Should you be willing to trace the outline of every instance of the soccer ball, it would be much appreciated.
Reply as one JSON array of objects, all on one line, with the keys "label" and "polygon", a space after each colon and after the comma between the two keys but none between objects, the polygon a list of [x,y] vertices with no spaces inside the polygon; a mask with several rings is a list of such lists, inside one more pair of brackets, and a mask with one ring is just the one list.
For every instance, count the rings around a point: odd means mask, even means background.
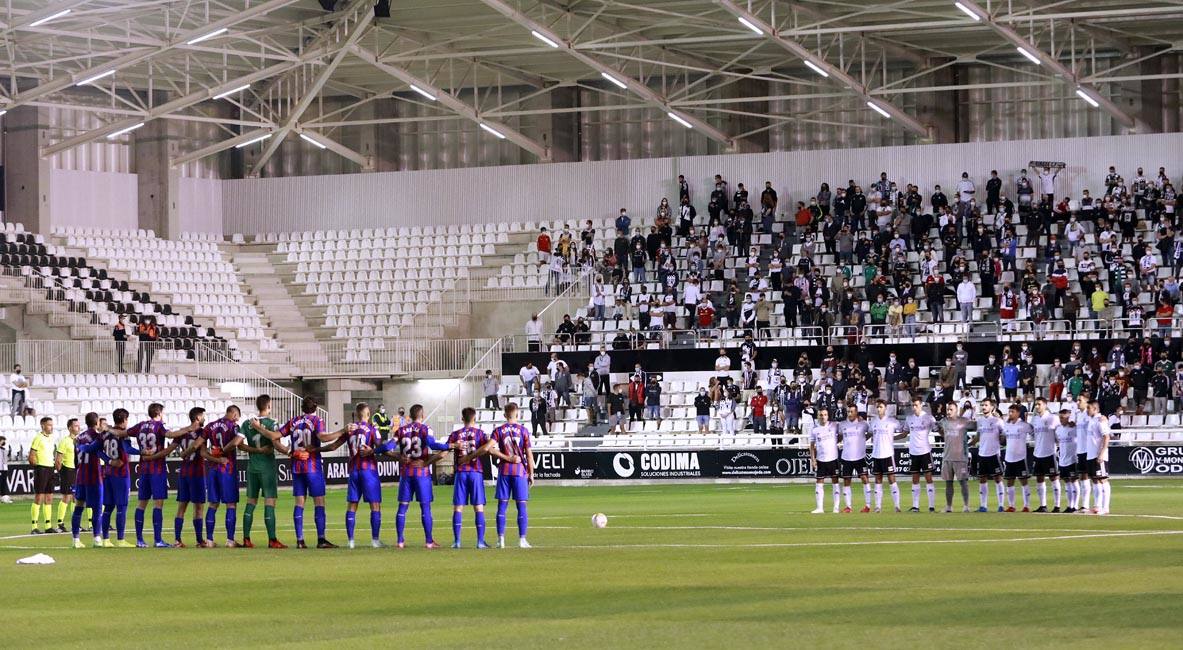
[{"label": "soccer ball", "polygon": [[607,527],[608,519],[606,515],[602,513],[595,513],[591,518],[592,525],[596,528],[601,529]]}]

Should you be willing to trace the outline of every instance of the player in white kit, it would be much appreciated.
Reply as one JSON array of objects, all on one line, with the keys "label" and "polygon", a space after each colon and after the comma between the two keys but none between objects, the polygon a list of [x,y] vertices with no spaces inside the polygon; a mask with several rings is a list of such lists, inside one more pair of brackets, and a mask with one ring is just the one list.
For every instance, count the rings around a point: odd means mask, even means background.
[{"label": "player in white kit", "polygon": [[844,482],[843,493],[845,506],[842,512],[850,514],[852,501],[851,486],[852,478],[856,475],[860,476],[863,486],[865,504],[861,512],[870,513],[871,491],[866,466],[866,455],[868,426],[866,422],[859,419],[857,407],[850,405],[847,409],[847,419],[838,424],[838,431],[842,441],[841,456],[841,474]]},{"label": "player in white kit", "polygon": [[999,513],[1004,511],[1002,476],[1000,457],[1002,419],[994,412],[994,401],[985,398],[982,402],[982,415],[976,419],[976,432],[970,444],[978,449],[977,460],[977,472],[979,480],[980,502],[979,512],[988,512],[988,480],[994,480]]},{"label": "player in white kit", "polygon": [[1075,505],[1079,488],[1076,455],[1076,428],[1071,419],[1071,411],[1065,408],[1060,411],[1058,422],[1055,428],[1055,433],[1058,450],[1059,477],[1064,481],[1067,508],[1063,511],[1067,514],[1076,512]]},{"label": "player in white kit", "polygon": [[935,487],[933,482],[931,433],[939,428],[933,416],[924,411],[922,400],[915,397],[912,401],[912,412],[905,420],[905,427],[908,432],[908,448],[911,461],[912,503],[911,512],[919,512],[920,494],[919,478],[923,473],[925,480],[929,512],[935,512]]},{"label": "player in white kit", "polygon": [[895,479],[894,448],[894,440],[905,437],[907,432],[901,432],[900,422],[894,417],[888,417],[886,411],[886,401],[876,400],[876,418],[870,425],[872,436],[872,471],[875,481],[875,512],[881,512],[883,492],[882,484],[883,478],[887,477],[895,510],[901,512],[899,489]]},{"label": "player in white kit", "polygon": [[1110,426],[1108,417],[1100,413],[1099,404],[1095,399],[1088,403],[1089,424],[1086,455],[1089,465],[1089,479],[1092,485],[1093,507],[1089,512],[1102,515],[1109,514],[1110,496],[1110,485],[1108,481],[1108,448],[1110,440]]},{"label": "player in white kit", "polygon": [[1087,460],[1088,430],[1091,419],[1088,413],[1089,399],[1083,394],[1078,397],[1073,413],[1073,420],[1075,424],[1076,434],[1077,474],[1079,483],[1077,493],[1077,499],[1073,506],[1077,512],[1088,511],[1090,507],[1091,491],[1088,480],[1089,474],[1089,465]]},{"label": "player in white kit", "polygon": [[1056,433],[1057,417],[1048,411],[1045,398],[1039,397],[1035,402],[1030,424],[1033,430],[1034,450],[1033,472],[1036,477],[1040,506],[1034,512],[1047,513],[1047,478],[1052,479],[1055,506],[1053,512],[1059,512],[1061,501],[1061,487],[1056,456]]},{"label": "player in white kit", "polygon": [[827,479],[832,480],[833,510],[836,514],[839,510],[840,492],[838,458],[839,453],[837,425],[828,419],[828,410],[822,409],[818,414],[818,420],[809,433],[811,467],[816,477],[815,492],[816,506],[812,514],[824,514],[824,484]]},{"label": "player in white kit", "polygon": [[1028,447],[1027,442],[1032,432],[1032,426],[1021,417],[1021,408],[1013,403],[1008,409],[1008,418],[1002,427],[1003,438],[1007,441],[1004,455],[1007,503],[1006,512],[1016,512],[1015,479],[1021,481],[1023,500],[1022,512],[1030,512],[1030,490],[1028,482],[1028,470],[1027,461]]}]

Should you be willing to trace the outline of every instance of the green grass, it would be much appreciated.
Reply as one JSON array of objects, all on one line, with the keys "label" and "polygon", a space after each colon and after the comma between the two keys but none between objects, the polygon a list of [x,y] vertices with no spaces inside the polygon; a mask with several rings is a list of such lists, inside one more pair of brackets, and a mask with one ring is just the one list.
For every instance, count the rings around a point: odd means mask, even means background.
[{"label": "green grass", "polygon": [[[1112,505],[1117,516],[962,514],[811,515],[811,485],[681,485],[534,489],[531,505],[531,549],[474,551],[471,515],[466,512],[464,550],[425,551],[416,505],[408,516],[408,549],[324,551],[69,549],[66,536],[28,537],[28,501],[0,507],[0,631],[7,647],[196,647],[316,645],[338,647],[544,647],[549,648],[860,647],[1179,647],[1183,589],[1183,482],[1129,481],[1114,483]],[[344,544],[344,492],[329,493],[329,539]],[[450,543],[450,488],[441,487],[434,512],[437,539]],[[54,566],[15,566],[15,559],[43,550],[58,560]],[[278,507],[282,539],[291,543],[290,500],[285,496]],[[392,488],[388,486],[383,538],[394,539]],[[595,511],[609,514],[609,528],[593,530],[588,519]],[[368,539],[368,515],[359,515],[359,538]],[[260,507],[254,537],[264,537]],[[173,505],[167,505],[166,530],[171,530]],[[905,506],[911,495],[906,480],[902,486]],[[305,527],[314,532],[310,508]]]}]

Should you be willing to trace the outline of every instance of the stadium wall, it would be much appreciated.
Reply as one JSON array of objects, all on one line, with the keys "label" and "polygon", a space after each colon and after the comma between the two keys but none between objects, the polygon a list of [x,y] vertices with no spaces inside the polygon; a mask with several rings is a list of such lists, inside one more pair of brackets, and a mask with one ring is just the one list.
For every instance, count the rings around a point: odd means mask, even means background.
[{"label": "stadium wall", "polygon": [[50,228],[69,226],[114,229],[138,229],[137,200],[137,178],[135,174],[113,172],[87,171],[55,168],[50,172],[49,207]]},{"label": "stadium wall", "polygon": [[1109,163],[1128,176],[1140,165],[1152,176],[1162,164],[1174,175],[1183,133],[1075,138],[724,155],[324,176],[290,177],[222,181],[222,211],[225,231],[247,233],[402,225],[448,225],[611,217],[623,206],[635,217],[651,217],[661,196],[676,197],[676,175],[686,174],[695,203],[703,209],[714,173],[722,174],[730,183],[745,182],[754,196],[760,193],[764,180],[773,180],[784,210],[816,192],[820,182],[842,183],[851,178],[865,185],[887,169],[894,181],[917,183],[926,196],[937,182],[950,194],[962,171],[968,171],[983,191],[990,169],[997,169],[1009,189],[1020,169],[1033,159],[1068,162],[1057,183],[1057,192],[1077,195],[1087,187],[1098,193]]}]

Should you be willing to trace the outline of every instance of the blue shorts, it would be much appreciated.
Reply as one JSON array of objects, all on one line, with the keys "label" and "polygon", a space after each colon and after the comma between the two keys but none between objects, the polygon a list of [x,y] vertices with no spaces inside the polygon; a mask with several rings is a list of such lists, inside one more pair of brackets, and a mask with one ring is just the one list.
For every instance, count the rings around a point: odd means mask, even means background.
[{"label": "blue shorts", "polygon": [[399,483],[398,503],[408,503],[413,500],[417,501],[421,504],[429,504],[433,502],[433,495],[432,478],[429,476],[420,476],[416,477],[401,477]]},{"label": "blue shorts", "polygon": [[320,472],[314,473],[303,473],[293,474],[293,484],[292,482],[293,494],[296,497],[321,497],[325,496],[325,483],[324,474]]},{"label": "blue shorts", "polygon": [[505,501],[509,500],[520,501],[528,501],[529,497],[529,484],[526,476],[519,476],[499,475],[497,480],[495,498],[499,501]]},{"label": "blue shorts", "polygon": [[367,504],[381,503],[382,499],[381,483],[376,470],[372,469],[363,469],[350,472],[347,485],[347,503],[359,503],[363,498]]},{"label": "blue shorts", "polygon": [[73,490],[75,498],[80,502],[85,502],[86,506],[97,507],[103,503],[103,487],[101,483],[92,485],[86,485],[75,483]]},{"label": "blue shorts", "polygon": [[178,484],[176,501],[180,503],[187,503],[204,504],[206,501],[206,480],[205,476],[180,476],[178,479]]},{"label": "blue shorts", "polygon": [[167,498],[168,494],[167,474],[159,473],[161,474],[143,474],[138,477],[138,497],[140,501],[157,500],[162,500]]},{"label": "blue shorts", "polygon": [[453,506],[460,506],[470,505],[475,506],[482,506],[486,504],[485,488],[483,482],[483,473],[474,471],[463,471],[456,473],[455,478],[453,496]]},{"label": "blue shorts", "polygon": [[103,506],[127,506],[129,499],[131,483],[130,476],[125,477],[119,476],[110,476],[103,479]]},{"label": "blue shorts", "polygon": [[236,473],[224,473],[220,471],[212,471],[207,474],[208,495],[210,503],[236,504],[239,500],[238,483]]}]

